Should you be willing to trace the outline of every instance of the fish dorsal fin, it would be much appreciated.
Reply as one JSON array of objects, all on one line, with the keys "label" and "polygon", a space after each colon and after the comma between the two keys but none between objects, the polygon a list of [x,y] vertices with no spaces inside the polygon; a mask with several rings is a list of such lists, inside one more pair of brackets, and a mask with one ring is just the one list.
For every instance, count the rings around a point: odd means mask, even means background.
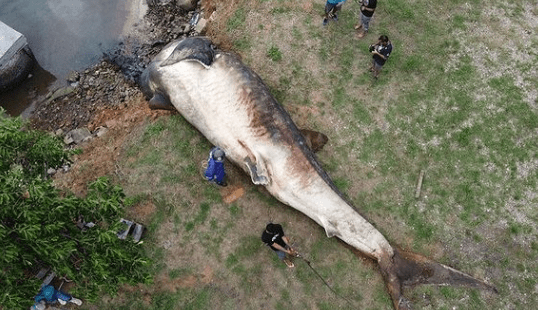
[{"label": "fish dorsal fin", "polygon": [[166,60],[162,62],[160,66],[162,67],[170,65],[177,63],[181,61],[188,60],[195,61],[201,64],[206,68],[209,68],[214,61],[216,56],[215,48],[214,47],[210,40],[204,37],[199,37],[195,38],[189,38],[189,40],[183,40],[176,46],[174,50]]},{"label": "fish dorsal fin", "polygon": [[314,152],[316,152],[322,149],[324,145],[328,142],[328,137],[324,134],[323,133],[307,129],[300,129],[301,133],[305,139],[306,142],[309,148]]}]

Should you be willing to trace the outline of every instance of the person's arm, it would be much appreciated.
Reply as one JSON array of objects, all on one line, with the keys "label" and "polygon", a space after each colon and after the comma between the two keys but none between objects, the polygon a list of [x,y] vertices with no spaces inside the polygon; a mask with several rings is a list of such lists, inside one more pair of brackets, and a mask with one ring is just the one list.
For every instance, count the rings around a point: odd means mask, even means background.
[{"label": "person's arm", "polygon": [[375,50],[374,50],[370,53],[377,55],[386,60],[387,58],[387,57],[380,53]]},{"label": "person's arm", "polygon": [[374,12],[375,8],[371,8],[367,6],[368,4],[368,2],[366,1],[362,1],[361,4],[361,11],[367,11]]},{"label": "person's arm", "polygon": [[278,250],[284,252],[288,254],[293,255],[293,249],[292,251],[291,246],[289,250],[276,243],[273,243],[272,246]]},{"label": "person's arm", "polygon": [[213,180],[214,176],[215,168],[215,163],[213,159],[211,157],[208,162],[208,167],[206,168],[205,175],[206,180],[210,181]]}]

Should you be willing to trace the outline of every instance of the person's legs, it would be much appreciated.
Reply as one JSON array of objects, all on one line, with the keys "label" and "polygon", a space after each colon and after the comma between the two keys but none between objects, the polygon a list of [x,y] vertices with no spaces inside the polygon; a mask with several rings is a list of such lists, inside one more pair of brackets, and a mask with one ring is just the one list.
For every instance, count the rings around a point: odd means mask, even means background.
[{"label": "person's legs", "polygon": [[326,2],[325,9],[325,13],[323,21],[323,24],[324,26],[328,24],[328,19],[329,15],[335,6],[335,5],[328,2]]},{"label": "person's legs", "polygon": [[344,2],[339,2],[341,3],[336,4],[333,9],[332,12],[332,17],[334,21],[338,21],[338,17],[336,13],[341,10],[342,6],[343,6]]},{"label": "person's legs", "polygon": [[382,65],[378,64],[374,59],[373,64],[373,76],[376,80],[377,79],[380,72],[382,68]]},{"label": "person's legs", "polygon": [[276,253],[279,259],[281,260],[290,268],[294,267],[294,265],[292,261],[287,258],[286,257],[286,253],[282,251],[276,251]]},{"label": "person's legs", "polygon": [[361,13],[360,22],[360,26],[356,29],[360,32],[356,35],[360,38],[364,37],[367,33],[369,28],[369,23],[371,19],[371,17],[368,17]]}]

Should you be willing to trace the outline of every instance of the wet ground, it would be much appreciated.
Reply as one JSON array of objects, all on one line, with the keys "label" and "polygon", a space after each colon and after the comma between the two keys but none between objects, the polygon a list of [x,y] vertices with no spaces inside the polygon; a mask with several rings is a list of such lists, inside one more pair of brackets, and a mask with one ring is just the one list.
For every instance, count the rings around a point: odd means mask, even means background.
[{"label": "wet ground", "polygon": [[40,67],[25,84],[6,94],[0,94],[0,102],[10,115],[20,115],[37,96],[44,95],[52,88],[66,85],[65,78],[71,70],[80,70],[98,62],[105,52],[116,46],[128,34],[130,30],[143,16],[147,8],[144,0],[0,0],[0,20],[21,33],[25,35]]}]

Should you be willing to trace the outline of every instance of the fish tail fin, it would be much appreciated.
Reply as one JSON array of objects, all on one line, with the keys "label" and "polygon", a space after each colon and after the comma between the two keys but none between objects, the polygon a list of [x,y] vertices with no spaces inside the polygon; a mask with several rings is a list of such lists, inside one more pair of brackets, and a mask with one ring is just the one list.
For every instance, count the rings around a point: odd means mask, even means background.
[{"label": "fish tail fin", "polygon": [[411,287],[421,284],[460,286],[476,288],[492,293],[498,293],[497,289],[484,281],[445,265],[439,263],[417,254],[395,249],[393,257],[385,256],[378,260],[379,265],[389,293],[393,302],[394,308],[398,310],[404,310],[411,309],[411,303],[403,296],[403,286]]}]

